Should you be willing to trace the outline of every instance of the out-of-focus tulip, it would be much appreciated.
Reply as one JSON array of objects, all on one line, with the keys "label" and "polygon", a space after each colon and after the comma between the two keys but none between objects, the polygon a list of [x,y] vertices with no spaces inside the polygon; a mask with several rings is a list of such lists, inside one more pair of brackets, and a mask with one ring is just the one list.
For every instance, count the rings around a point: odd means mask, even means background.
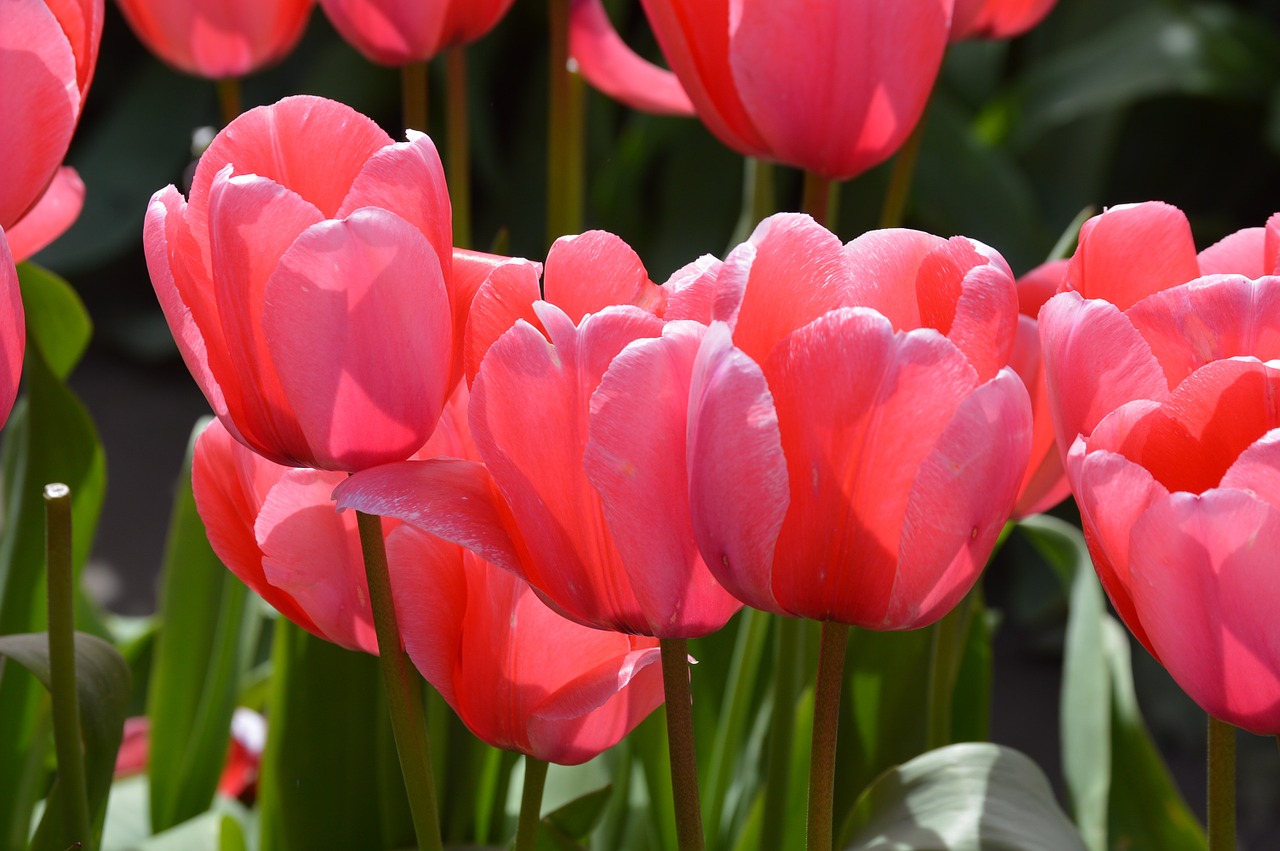
[{"label": "out-of-focus tulip", "polygon": [[950,38],[952,42],[973,38],[1009,38],[1022,34],[1036,26],[1053,8],[1058,0],[956,0]]},{"label": "out-of-focus tulip", "polygon": [[390,66],[398,66],[429,60],[447,48],[466,44],[479,39],[490,31],[508,11],[514,0],[320,0],[321,6],[339,33],[370,61]]},{"label": "out-of-focus tulip", "polygon": [[225,428],[246,445],[277,463],[348,471],[408,457],[428,439],[460,367],[461,341],[454,338],[469,305],[453,285],[450,207],[439,157],[429,138],[411,131],[409,142],[394,144],[373,121],[338,103],[314,97],[295,97],[243,114],[218,135],[197,166],[189,202],[172,185],[152,196],[143,237],[153,285],[185,361]]},{"label": "out-of-focus tulip", "polygon": [[8,233],[11,250],[20,262],[64,231],[79,213],[84,188],[71,169],[58,169],[67,151],[94,73],[104,15],[103,0],[15,0],[0,4],[0,79],[5,82],[4,119],[0,124],[0,227]]},{"label": "out-of-focus tulip", "polygon": [[[742,605],[717,584],[699,557],[690,526],[683,430],[670,428],[684,419],[684,401],[656,386],[633,384],[614,368],[625,371],[629,343],[663,333],[659,312],[668,295],[649,280],[633,251],[613,235],[594,233],[557,241],[547,258],[544,301],[536,301],[537,280],[529,267],[504,267],[513,279],[499,289],[486,284],[476,297],[468,333],[468,363],[477,363],[469,424],[485,466],[424,462],[387,465],[355,476],[336,491],[340,505],[401,519],[466,547],[525,578],[552,607],[575,620],[601,628],[664,638],[690,638],[717,630]],[[629,394],[645,400],[642,411],[616,401]]]},{"label": "out-of-focus tulip", "polygon": [[[243,800],[253,793],[266,740],[266,721],[262,715],[245,707],[236,707],[232,717],[227,757],[217,787],[218,794]],[[125,719],[123,737],[117,756],[113,776],[118,779],[146,772],[149,761],[150,718],[144,716],[135,716]]]},{"label": "out-of-focus tulip", "polygon": [[[1247,278],[1237,275],[1210,275],[1139,299],[1122,311],[1116,304],[1070,292],[1053,297],[1039,314],[1048,385],[1060,436],[1068,448],[1066,465],[1097,572],[1117,612],[1134,634],[1194,700],[1215,717],[1258,733],[1280,734],[1280,635],[1274,616],[1280,595],[1274,576],[1274,555],[1280,547],[1280,404],[1280,277]],[[1121,293],[1133,294],[1128,281],[1115,280]]]},{"label": "out-of-focus tulip", "polygon": [[26,339],[25,316],[16,268],[7,244],[4,231],[0,228],[0,426],[6,421],[16,397],[21,376]]},{"label": "out-of-focus tulip", "polygon": [[601,0],[573,0],[570,13],[569,32],[569,50],[578,70],[597,90],[633,108],[650,113],[693,116],[695,112],[693,104],[674,74],[647,61],[627,47],[610,22]]},{"label": "out-of-focus tulip", "polygon": [[[685,292],[713,289],[713,323],[697,347],[688,389],[689,477],[695,530],[704,556],[716,577],[748,604],[768,611],[877,629],[907,629],[929,624],[948,612],[974,584],[1015,501],[1031,447],[1031,413],[1026,391],[1007,363],[1018,325],[1017,298],[1012,276],[1001,258],[981,244],[902,230],[871,232],[845,246],[806,216],[780,215],[764,220],[748,242],[733,251],[716,274]],[[689,361],[673,345],[647,344],[655,368],[677,376],[670,364]],[[683,306],[673,297],[668,316]]]},{"label": "out-of-focus tulip", "polygon": [[241,77],[280,60],[292,50],[302,35],[316,0],[183,0],[118,0],[121,10],[138,38],[155,54],[170,65],[191,74],[212,79]]},{"label": "out-of-focus tulip", "polygon": [[[920,118],[936,78],[948,40],[953,0],[817,0],[745,0],[735,4],[702,0],[642,0],[659,45],[697,113],[709,130],[728,146],[745,155],[782,162],[831,179],[847,179],[887,159],[903,144]],[[626,49],[598,8],[582,2],[576,54],[587,78],[615,97],[646,109],[666,104],[666,111],[678,111],[678,97],[661,85],[655,90],[656,71]]]}]

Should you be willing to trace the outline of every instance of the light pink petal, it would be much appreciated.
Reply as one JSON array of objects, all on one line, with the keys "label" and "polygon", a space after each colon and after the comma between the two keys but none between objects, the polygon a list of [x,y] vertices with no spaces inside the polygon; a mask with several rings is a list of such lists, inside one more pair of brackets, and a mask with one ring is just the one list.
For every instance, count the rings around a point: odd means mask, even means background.
[{"label": "light pink petal", "polygon": [[1199,496],[1178,493],[1153,505],[1133,528],[1132,567],[1136,608],[1156,655],[1183,689],[1212,716],[1261,735],[1280,734],[1280,633],[1275,626],[1275,614],[1280,606],[1280,585],[1275,582],[1275,556],[1280,538],[1280,511],[1240,491],[1218,490]]},{"label": "light pink petal", "polygon": [[569,51],[581,74],[596,88],[610,97],[638,110],[659,114],[694,116],[694,107],[674,74],[651,63],[639,56],[624,43],[612,25],[600,0],[574,0],[571,7],[569,29]]},{"label": "light pink petal", "polygon": [[351,512],[339,514],[329,495],[344,478],[343,474],[325,471],[290,469],[268,493],[253,528],[263,554],[263,571],[268,582],[293,598],[326,639],[343,647],[377,655],[378,647],[356,520]]},{"label": "light pink petal", "polygon": [[689,428],[686,447],[693,528],[701,551],[711,572],[733,595],[756,608],[783,613],[773,595],[771,577],[776,541],[791,496],[773,399],[761,368],[731,342],[729,326],[715,322],[705,336],[694,365],[689,392]]},{"label": "light pink petal", "polygon": [[1040,312],[1039,329],[1044,357],[1046,381],[1059,449],[1064,455],[1078,434],[1089,434],[1103,417],[1125,403],[1137,399],[1163,399],[1169,394],[1166,379],[1149,346],[1124,315],[1106,301],[1084,300],[1076,293],[1065,293],[1052,298]]},{"label": "light pink petal", "polygon": [[1080,232],[1079,245],[1068,266],[1067,281],[1069,287],[1089,299],[1105,299],[1123,311],[1152,293],[1192,280],[1200,275],[1200,268],[1190,227],[1185,215],[1178,208],[1159,202],[1148,202],[1113,207],[1086,222]]},{"label": "light pink petal", "polygon": [[1131,322],[1147,341],[1163,369],[1170,387],[1175,386],[1193,372],[1212,361],[1241,356],[1252,356],[1264,361],[1280,357],[1280,278],[1268,277],[1256,281],[1234,275],[1203,278],[1156,294],[1135,305],[1127,314]]},{"label": "light pink petal", "polygon": [[888,318],[895,330],[911,330],[921,326],[920,305],[917,290],[917,282],[921,266],[927,256],[947,244],[946,240],[923,232],[905,229],[885,229],[869,231],[850,242],[845,248],[850,268],[848,304],[872,308]]},{"label": "light pink petal", "polygon": [[1249,491],[1257,498],[1280,509],[1280,430],[1273,429],[1245,450],[1226,472],[1221,481],[1221,487]]},{"label": "light pink petal", "polygon": [[26,338],[25,316],[16,268],[5,238],[5,232],[0,229],[0,427],[6,421],[16,397],[21,377]]},{"label": "light pink petal", "polygon": [[326,15],[343,38],[369,60],[383,65],[398,67],[414,62],[422,62],[433,58],[442,48],[445,22],[451,7],[459,4],[439,2],[405,2],[401,0],[319,0]]},{"label": "light pink petal", "polygon": [[890,4],[865,0],[844,0],[838,3],[809,4],[802,13],[777,2],[742,2],[729,35],[729,65],[741,101],[775,159],[830,178],[847,179],[888,158],[903,143],[917,123],[932,90],[948,40],[951,0],[899,0]]},{"label": "light pink petal", "polygon": [[896,572],[903,525],[914,480],[963,401],[978,385],[972,366],[950,342],[931,329],[895,334],[885,318],[865,308],[835,310],[790,336],[764,366],[775,401],[793,498],[778,539],[772,583],[780,606],[798,616],[860,624],[881,624],[888,606]]},{"label": "light pink petal", "polygon": [[979,387],[960,404],[954,417],[921,467],[912,486],[903,525],[896,580],[881,628],[910,629],[929,624],[949,612],[970,589],[984,567],[1014,503],[1031,446],[1032,426],[1029,400],[1017,376],[1007,367],[996,378]]},{"label": "light pink petal", "polygon": [[508,534],[509,525],[506,510],[487,470],[479,463],[463,460],[438,459],[426,461],[408,461],[385,465],[357,472],[334,489],[333,496],[339,509],[352,509],[386,518],[396,518],[445,540],[472,550],[488,562],[514,572],[520,571],[517,549]]},{"label": "light pink petal", "polygon": [[69,167],[62,167],[57,170],[50,185],[34,206],[14,225],[4,231],[16,262],[22,262],[47,246],[60,236],[72,225],[79,215],[83,206],[85,187],[75,170]]},{"label": "light pink petal", "polygon": [[353,470],[407,458],[430,437],[448,394],[452,368],[452,321],[447,294],[436,253],[417,229],[387,211],[364,207],[343,221],[324,222],[306,231],[285,254],[268,285],[262,326],[281,382],[318,467]]},{"label": "light pink petal", "polygon": [[1023,314],[1019,318],[1018,335],[1009,364],[1019,375],[1030,396],[1033,420],[1032,441],[1028,465],[1013,513],[1015,519],[1046,511],[1065,499],[1071,492],[1055,439],[1037,323]]},{"label": "light pink petal", "polygon": [[689,429],[689,393],[693,367],[706,327],[689,321],[666,324],[662,338],[634,342],[615,358],[591,399],[591,424],[584,457],[586,476],[602,497],[602,508],[638,600],[651,619],[648,634],[666,638],[695,638],[718,630],[743,605],[714,580],[699,554],[692,529],[689,503],[686,435]]},{"label": "light pink petal", "polygon": [[[663,316],[668,321],[684,319],[696,321],[708,325],[713,321],[718,288],[717,283],[724,263],[711,255],[704,255],[675,272],[662,287],[668,293],[668,304]],[[735,296],[740,302],[742,292]]]},{"label": "light pink petal", "polygon": [[1225,237],[1213,245],[1201,251],[1198,258],[1200,275],[1229,274],[1243,275],[1248,278],[1257,278],[1274,272],[1264,266],[1266,230],[1262,227],[1242,229]]},{"label": "light pink petal", "polygon": [[561,309],[575,325],[586,316],[613,305],[633,305],[660,315],[665,302],[666,293],[651,281],[640,259],[633,249],[620,238],[606,231],[591,231],[580,235],[559,237],[549,250],[544,271],[544,298]]},{"label": "light pink petal", "polygon": [[472,300],[467,322],[464,343],[464,357],[465,373],[468,383],[472,383],[490,346],[520,319],[537,328],[542,328],[532,305],[541,298],[538,264],[514,260],[491,269]]}]

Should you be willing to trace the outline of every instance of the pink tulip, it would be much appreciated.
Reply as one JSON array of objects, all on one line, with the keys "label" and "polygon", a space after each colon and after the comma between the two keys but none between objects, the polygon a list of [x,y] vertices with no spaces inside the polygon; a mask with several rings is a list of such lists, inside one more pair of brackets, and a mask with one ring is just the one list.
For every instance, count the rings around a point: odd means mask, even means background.
[{"label": "pink tulip", "polygon": [[320,0],[321,6],[339,33],[369,60],[388,66],[399,66],[429,60],[446,49],[475,41],[489,32],[509,10],[514,0]]},{"label": "pink tulip", "polygon": [[[1280,544],[1280,434],[1280,277],[1207,276],[1139,299],[1122,312],[1116,304],[1071,292],[1055,296],[1040,313],[1048,385],[1061,439],[1069,439],[1066,465],[1097,572],[1117,612],[1134,634],[1194,700],[1215,717],[1261,734],[1280,733],[1280,638],[1273,615],[1280,598],[1274,578],[1273,556]],[[1131,294],[1134,288],[1117,279],[1120,291]]]},{"label": "pink tulip", "polygon": [[411,131],[409,142],[394,144],[372,121],[341,104],[313,97],[295,97],[243,114],[218,135],[199,163],[188,202],[172,185],[152,196],[143,237],[153,285],[183,357],[223,425],[241,442],[277,463],[348,471],[408,457],[428,439],[460,367],[461,342],[452,331],[464,321],[469,293],[455,288],[449,201],[439,158],[429,138]]},{"label": "pink tulip", "polygon": [[950,38],[952,42],[973,38],[1008,38],[1022,34],[1034,27],[1051,11],[1058,0],[956,0]]},{"label": "pink tulip", "polygon": [[627,47],[610,22],[601,0],[573,0],[570,11],[569,34],[569,50],[578,70],[591,85],[605,94],[635,109],[656,114],[695,115],[694,106],[674,74],[647,61]]},{"label": "pink tulip", "polygon": [[[806,216],[780,215],[765,220],[712,277],[686,291],[714,289],[712,326],[696,344],[643,343],[634,349],[673,384],[691,360],[688,388],[689,476],[695,531],[711,572],[742,601],[768,611],[877,629],[907,629],[930,624],[951,609],[975,582],[1015,501],[1031,445],[1031,414],[1026,391],[1007,363],[1018,323],[1015,285],[1003,260],[984,246],[961,238],[947,240],[911,231],[873,231],[845,246]],[[683,307],[674,296],[667,315]]]},{"label": "pink tulip", "polygon": [[21,377],[26,338],[25,316],[16,268],[6,240],[4,231],[0,228],[0,427],[6,421],[16,397]]},{"label": "pink tulip", "polygon": [[[847,179],[887,159],[902,145],[920,118],[938,72],[947,43],[953,0],[901,0],[892,4],[870,0],[744,0],[642,0],[659,45],[701,120],[718,139],[741,154],[782,162],[833,179]],[[592,2],[580,4],[576,54],[587,77],[616,98],[651,109],[663,105],[680,112],[679,95],[669,91],[658,73],[626,50]]]},{"label": "pink tulip", "polygon": [[167,63],[190,74],[213,79],[240,77],[274,63],[288,54],[302,37],[315,0],[216,0],[118,0],[121,10],[134,32],[147,48]]},{"label": "pink tulip", "polygon": [[[684,402],[655,384],[634,384],[624,375],[631,343],[664,333],[657,313],[668,295],[651,282],[633,251],[613,235],[594,233],[557,241],[546,260],[545,301],[537,301],[537,280],[531,267],[507,266],[502,287],[487,282],[475,299],[468,334],[469,363],[477,363],[469,424],[484,465],[438,462],[391,464],[353,477],[335,492],[341,506],[398,518],[466,547],[527,580],[554,609],[577,621],[600,628],[664,638],[690,638],[717,630],[742,605],[717,584],[699,557],[690,525],[683,429]],[[640,411],[626,401],[633,396],[646,402]]]},{"label": "pink tulip", "polygon": [[79,212],[83,187],[71,169],[58,169],[67,151],[94,74],[104,15],[103,0],[13,0],[0,4],[0,78],[5,84],[4,119],[0,124],[0,156],[4,179],[0,181],[0,227],[8,232],[10,248],[20,262],[64,231]]}]

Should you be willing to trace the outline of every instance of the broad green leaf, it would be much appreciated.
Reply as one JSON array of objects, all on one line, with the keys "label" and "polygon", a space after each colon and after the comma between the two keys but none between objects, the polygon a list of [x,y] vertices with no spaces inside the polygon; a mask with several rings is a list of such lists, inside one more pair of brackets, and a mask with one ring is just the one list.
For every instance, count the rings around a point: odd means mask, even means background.
[{"label": "broad green leaf", "polygon": [[241,674],[247,669],[250,639],[245,586],[225,568],[210,547],[191,492],[191,457],[202,422],[194,430],[175,495],[162,576],[160,611],[163,625],[158,634],[146,710],[151,722],[150,757],[151,825],[158,834],[209,809],[224,765]]},{"label": "broad green leaf", "polygon": [[[117,753],[123,733],[123,723],[128,710],[131,686],[128,666],[113,647],[95,636],[77,633],[75,637],[76,653],[76,676],[84,750],[86,790],[95,834],[100,834]],[[47,633],[0,635],[0,656],[24,666],[48,689],[51,679]],[[45,810],[30,846],[31,851],[63,851],[81,837],[67,836],[64,793],[56,780],[45,801]]]},{"label": "broad green leaf", "polygon": [[537,844],[538,848],[544,851],[580,851],[585,848],[587,838],[601,820],[610,801],[613,790],[613,786],[604,786],[567,803],[542,817]]},{"label": "broad green leaf", "polygon": [[18,268],[29,335],[32,335],[52,373],[60,380],[65,380],[83,355],[92,334],[92,324],[80,298],[67,282],[51,272],[32,263],[24,263]]},{"label": "broad green leaf", "polygon": [[1085,845],[1054,799],[1052,789],[1040,769],[1024,755],[1006,747],[985,743],[963,743],[931,751],[883,774],[861,797],[854,811],[853,834],[846,851],[1025,851],[1031,847],[1043,851],[1083,851]]}]

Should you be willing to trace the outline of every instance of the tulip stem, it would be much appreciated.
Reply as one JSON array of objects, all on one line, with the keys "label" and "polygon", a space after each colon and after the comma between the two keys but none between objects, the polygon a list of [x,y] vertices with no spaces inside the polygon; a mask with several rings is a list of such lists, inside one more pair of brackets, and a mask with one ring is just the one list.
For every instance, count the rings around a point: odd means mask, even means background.
[{"label": "tulip stem", "polygon": [[547,207],[547,238],[549,244],[560,236],[581,232],[583,219],[584,123],[584,93],[581,79],[570,73],[568,40],[570,0],[549,0],[549,90],[550,94],[549,113]]},{"label": "tulip stem", "polygon": [[704,843],[699,797],[687,648],[687,638],[660,638],[668,736],[678,844],[680,851],[702,851]]},{"label": "tulip stem", "polygon": [[446,124],[448,159],[448,185],[452,209],[453,245],[462,248],[471,248],[471,185],[470,172],[467,59],[465,47],[457,46],[446,50],[446,75],[447,79],[446,102]]},{"label": "tulip stem", "polygon": [[548,763],[527,755],[524,759],[524,776],[521,803],[514,851],[533,851],[537,846],[538,829],[541,819],[541,808],[548,769]]},{"label": "tulip stem", "polygon": [[395,740],[419,848],[425,851],[443,851],[423,704],[421,679],[412,670],[402,649],[389,575],[381,517],[356,512],[384,681]]},{"label": "tulip stem", "polygon": [[801,659],[803,623],[797,619],[775,615],[777,631],[775,672],[766,762],[766,781],[759,848],[783,848],[790,794],[790,774],[795,732],[795,708],[801,670],[803,666]]},{"label": "tulip stem", "polygon": [[833,807],[836,745],[846,651],[850,629],[848,625],[824,621],[822,625],[816,686],[809,785],[807,848],[811,851],[831,851],[833,840]]},{"label": "tulip stem", "polygon": [[807,213],[819,224],[831,230],[831,203],[834,184],[832,180],[812,172],[806,171],[804,175],[802,205],[803,211]]},{"label": "tulip stem", "polygon": [[224,78],[216,81],[215,85],[218,98],[222,122],[224,127],[230,124],[240,114],[242,107],[242,102],[241,98],[242,92],[241,82],[239,78]]},{"label": "tulip stem", "polygon": [[429,103],[428,84],[428,63],[424,61],[405,64],[401,70],[402,117],[406,129],[413,129],[423,132],[428,132],[429,121],[428,116]]},{"label": "tulip stem", "polygon": [[65,836],[79,847],[92,851],[93,841],[82,746],[79,700],[77,689],[73,599],[74,591],[72,545],[72,506],[70,490],[65,484],[50,484],[45,487],[48,619],[48,634],[53,723],[59,786],[67,793],[65,801],[67,805]]},{"label": "tulip stem", "polygon": [[1236,845],[1236,727],[1210,716],[1208,720],[1207,802],[1208,851],[1234,851]]},{"label": "tulip stem", "polygon": [[902,225],[924,134],[925,121],[922,117],[894,159],[889,185],[881,212],[880,228],[896,228]]}]

